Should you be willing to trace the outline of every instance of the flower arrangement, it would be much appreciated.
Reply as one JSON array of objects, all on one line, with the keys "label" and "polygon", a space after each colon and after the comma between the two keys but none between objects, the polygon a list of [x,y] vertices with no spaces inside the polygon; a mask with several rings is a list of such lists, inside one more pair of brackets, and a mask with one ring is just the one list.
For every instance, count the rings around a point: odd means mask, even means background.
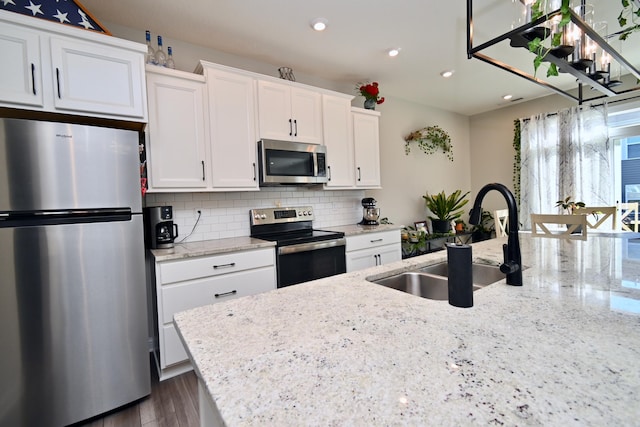
[{"label": "flower arrangement", "polygon": [[453,161],[451,138],[448,133],[438,126],[437,125],[423,128],[413,132],[405,138],[405,153],[407,156],[410,152],[410,142],[416,142],[419,148],[427,154],[432,154],[437,150],[442,151],[450,161]]},{"label": "flower arrangement", "polygon": [[374,100],[377,104],[381,104],[385,101],[385,97],[380,97],[379,92],[379,82],[373,82],[371,83],[365,83],[367,84],[360,83],[355,87],[359,92],[361,96],[365,97],[366,100]]}]

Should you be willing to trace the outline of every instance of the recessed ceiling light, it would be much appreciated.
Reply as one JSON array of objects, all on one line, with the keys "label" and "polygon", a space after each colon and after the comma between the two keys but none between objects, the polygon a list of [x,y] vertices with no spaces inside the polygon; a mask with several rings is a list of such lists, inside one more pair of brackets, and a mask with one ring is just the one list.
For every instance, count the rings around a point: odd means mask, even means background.
[{"label": "recessed ceiling light", "polygon": [[389,49],[387,53],[388,53],[388,56],[393,57],[397,56],[400,52],[401,49],[399,48],[391,48],[393,49]]},{"label": "recessed ceiling light", "polygon": [[507,100],[509,100],[513,98],[513,95],[509,94],[505,94],[507,95],[504,95],[503,94],[502,99]]},{"label": "recessed ceiling light", "polygon": [[454,73],[456,71],[452,70],[444,70],[446,71],[442,71],[440,74],[442,77],[447,78],[451,77]]},{"label": "recessed ceiling light", "polygon": [[328,22],[326,19],[322,18],[317,18],[313,20],[310,22],[312,28],[316,31],[322,31],[326,29]]}]

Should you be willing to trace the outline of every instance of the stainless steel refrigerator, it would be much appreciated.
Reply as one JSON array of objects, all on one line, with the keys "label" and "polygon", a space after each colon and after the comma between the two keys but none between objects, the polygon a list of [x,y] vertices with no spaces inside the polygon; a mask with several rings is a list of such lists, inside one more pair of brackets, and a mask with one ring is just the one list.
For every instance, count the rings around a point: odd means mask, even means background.
[{"label": "stainless steel refrigerator", "polygon": [[4,118],[0,122],[0,426],[61,426],[84,420],[150,394],[150,377],[143,233],[139,170],[138,132],[101,127]]}]

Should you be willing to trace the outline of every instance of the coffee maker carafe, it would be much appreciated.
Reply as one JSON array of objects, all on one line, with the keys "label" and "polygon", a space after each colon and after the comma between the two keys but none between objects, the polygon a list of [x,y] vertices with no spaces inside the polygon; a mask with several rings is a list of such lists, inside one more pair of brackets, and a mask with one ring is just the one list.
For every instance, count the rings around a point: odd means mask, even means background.
[{"label": "coffee maker carafe", "polygon": [[178,234],[178,226],[172,220],[172,206],[157,206],[144,208],[145,234],[146,246],[151,249],[166,249],[174,247],[174,241]]},{"label": "coffee maker carafe", "polygon": [[376,208],[377,201],[373,198],[363,198],[361,202],[363,207],[363,218],[359,225],[379,225],[378,220],[380,216],[380,208]]}]

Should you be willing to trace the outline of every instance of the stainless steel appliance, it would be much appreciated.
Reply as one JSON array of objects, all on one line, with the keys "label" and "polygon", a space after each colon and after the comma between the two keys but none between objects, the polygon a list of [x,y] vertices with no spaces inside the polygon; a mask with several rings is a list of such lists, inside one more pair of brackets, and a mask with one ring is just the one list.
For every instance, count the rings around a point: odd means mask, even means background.
[{"label": "stainless steel appliance", "polygon": [[145,240],[148,248],[153,249],[166,249],[174,247],[174,241],[178,234],[178,226],[173,221],[172,210],[172,206],[157,206],[143,208],[145,228]]},{"label": "stainless steel appliance", "polygon": [[345,244],[344,233],[312,229],[312,223],[314,216],[312,207],[303,207],[271,208],[254,209],[250,210],[251,236],[265,240],[276,242],[277,284],[278,288],[287,286],[346,272]]},{"label": "stainless steel appliance", "polygon": [[363,198],[361,201],[363,208],[363,217],[362,221],[357,224],[362,225],[379,225],[378,220],[380,216],[380,208],[376,208],[377,201],[373,198]]},{"label": "stainless steel appliance", "polygon": [[320,184],[328,182],[326,159],[326,147],[322,145],[285,141],[269,140],[263,139],[258,142],[258,150],[260,186],[289,185],[309,185]]},{"label": "stainless steel appliance", "polygon": [[83,420],[136,400],[150,393],[150,376],[143,235],[137,132],[100,127],[6,118],[0,120],[0,325],[1,356],[0,362],[0,426],[62,426]]}]

